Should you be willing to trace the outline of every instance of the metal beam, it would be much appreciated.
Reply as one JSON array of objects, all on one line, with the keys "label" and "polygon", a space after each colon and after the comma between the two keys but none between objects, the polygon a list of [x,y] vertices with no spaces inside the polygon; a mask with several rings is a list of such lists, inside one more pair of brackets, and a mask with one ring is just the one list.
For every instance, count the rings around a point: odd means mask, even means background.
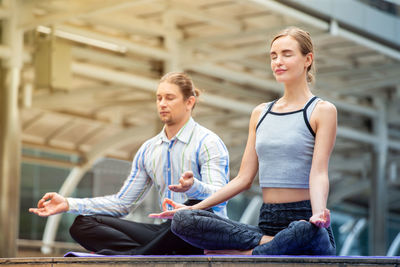
[{"label": "metal beam", "polygon": [[110,0],[106,1],[95,2],[95,4],[86,4],[83,8],[81,3],[79,6],[82,7],[78,10],[73,10],[61,11],[57,13],[42,17],[42,18],[31,20],[33,21],[25,21],[19,25],[19,29],[25,31],[33,29],[40,25],[50,25],[63,22],[69,19],[77,17],[81,15],[95,14],[99,14],[103,12],[111,10],[111,8],[115,8],[119,6],[124,7],[127,5],[134,4],[129,0]]},{"label": "metal beam", "polygon": [[[115,1],[110,1],[115,3],[113,4],[115,5],[105,6],[104,8],[100,8],[96,10],[93,10],[85,14],[84,16],[91,15],[104,15],[104,14],[116,11],[123,10],[130,8],[147,4],[155,2],[159,2],[156,0],[139,0],[131,1],[133,0],[130,0],[126,1],[122,1],[119,3]],[[161,3],[157,3],[158,6]],[[77,1],[80,2],[79,0]]]},{"label": "metal beam", "polygon": [[118,16],[94,16],[90,15],[81,17],[86,21],[95,25],[102,25],[114,28],[127,33],[134,34],[138,34],[148,36],[163,36],[165,30],[162,25],[136,18],[131,16],[127,16],[122,14],[118,14]]},{"label": "metal beam", "polygon": [[343,179],[344,180],[340,181],[333,186],[332,187],[329,197],[328,202],[329,206],[333,205],[338,204],[348,197],[356,195],[370,188],[371,186],[371,181],[366,179],[365,179],[358,181],[352,181],[352,184],[349,180],[348,177],[342,177]]},{"label": "metal beam", "polygon": [[33,156],[23,155],[21,159],[23,161],[21,162],[39,165],[51,166],[55,166],[61,168],[70,168],[77,167],[77,164],[75,164],[71,162],[55,160],[54,159],[42,158],[35,157]]},{"label": "metal beam", "polygon": [[[138,76],[132,74],[119,71],[112,70],[105,68],[97,66],[81,63],[72,63],[72,71],[77,74],[88,77],[92,78],[124,85],[132,87],[151,92],[155,92],[158,85],[158,80],[155,80]],[[208,94],[204,93],[201,97],[205,99],[205,104],[224,109],[233,110],[237,112],[243,112],[249,115],[254,107],[254,105],[246,104],[240,101],[229,100],[224,97],[213,95]]]},{"label": "metal beam", "polygon": [[340,137],[369,144],[379,144],[379,139],[374,135],[367,133],[362,132],[348,127],[342,126],[344,127],[338,127],[337,133],[337,137]]},{"label": "metal beam", "polygon": [[228,29],[234,32],[239,32],[243,28],[243,24],[234,19],[221,18],[220,16],[216,16],[204,11],[202,11],[198,8],[195,8],[191,6],[183,4],[182,2],[175,6],[171,6],[170,11],[178,15],[182,16],[196,19],[201,21]]},{"label": "metal beam", "polygon": [[350,31],[337,26],[338,27],[330,32],[334,35],[340,36],[353,41],[359,44],[372,49],[397,60],[400,60],[400,52],[397,50],[384,45],[380,43],[367,38]]},{"label": "metal beam", "polygon": [[131,87],[140,89],[151,92],[155,92],[158,85],[158,80],[148,78],[124,72],[109,69],[102,67],[84,63],[72,63],[71,69],[75,74],[99,80],[112,82],[116,84],[120,84]]},{"label": "metal beam", "polygon": [[[254,3],[270,10],[272,10],[281,14],[298,20],[302,22],[306,23],[315,27],[322,30],[329,30],[330,26],[329,23],[326,22],[313,16],[309,15],[306,13],[290,7],[288,6],[275,1],[267,0],[250,0]],[[238,2],[250,2],[246,0],[245,0],[235,0]]]},{"label": "metal beam", "polygon": [[[164,60],[169,59],[170,55],[162,48],[152,47],[141,44],[135,43],[129,40],[115,37],[108,36],[104,34],[97,33],[89,30],[73,26],[61,25],[56,28],[57,30],[95,40],[97,40],[108,43],[118,45],[133,53],[134,53],[151,57],[151,58],[162,59]],[[64,35],[61,35],[62,38],[68,38]]]},{"label": "metal beam", "polygon": [[199,58],[187,58],[184,64],[188,65],[192,62],[196,62],[196,64],[208,63],[215,62],[221,62],[229,61],[237,59],[242,59],[245,57],[260,55],[266,56],[267,48],[266,44],[258,44],[254,45],[247,45],[243,47],[238,48],[224,49],[216,49],[210,46],[203,45],[200,49],[205,49],[209,55]]},{"label": "metal beam", "polygon": [[224,67],[209,63],[198,65],[194,62],[193,64],[185,66],[185,69],[189,69],[195,71],[208,75],[212,77],[217,77],[225,80],[234,82],[240,84],[244,86],[248,85],[263,89],[271,92],[281,94],[283,93],[283,89],[276,81],[260,78],[250,74],[233,70],[228,69]]},{"label": "metal beam", "polygon": [[[258,29],[251,29],[238,32],[230,33],[224,33],[203,37],[204,36],[198,37],[194,37],[186,39],[182,42],[182,46],[186,48],[195,48],[204,44],[209,44],[221,42],[233,42],[239,39],[244,39],[248,37],[261,36],[264,38],[270,34],[279,30],[282,29],[282,25],[277,26],[269,27]],[[267,48],[267,43],[266,46]]]},{"label": "metal beam", "polygon": [[[318,77],[319,79],[324,78],[322,79],[327,79],[340,76],[364,75],[369,75],[372,73],[380,72],[379,73],[389,72],[400,69],[400,63],[395,62],[397,63],[382,64],[376,65],[376,64],[361,68],[354,68],[354,66],[350,69],[340,69],[333,71],[324,72],[318,71]],[[327,56],[330,60],[332,56],[328,54]]]},{"label": "metal beam", "polygon": [[335,85],[325,86],[329,90],[335,90],[335,92],[346,95],[346,94],[350,94],[367,92],[371,93],[374,90],[381,90],[386,87],[395,86],[400,83],[400,77],[397,71],[390,74],[384,76],[383,79],[370,78],[361,82],[347,82],[342,85]]},{"label": "metal beam", "polygon": [[370,162],[370,158],[365,155],[357,157],[357,158],[344,157],[336,155],[335,155],[331,157],[330,161],[329,170],[332,171],[344,171],[361,172],[369,168]]},{"label": "metal beam", "polygon": [[84,59],[85,61],[89,60],[92,62],[98,63],[103,66],[107,66],[116,67],[129,70],[152,73],[154,67],[150,62],[141,60],[140,61],[126,56],[116,56],[115,54],[100,52],[92,49],[88,49],[77,47],[72,47],[72,57],[79,59]]},{"label": "metal beam", "polygon": [[[252,101],[254,108],[260,101],[260,99],[267,101],[271,98],[264,90],[250,90],[246,87],[240,86],[225,80],[222,81],[213,77],[207,78],[202,75],[198,73],[191,73],[191,76],[195,82],[195,84],[199,86],[199,88],[205,89],[206,91],[212,89],[223,95],[227,93],[231,95],[239,98],[245,102],[251,103]],[[274,93],[270,95],[275,95]]]}]

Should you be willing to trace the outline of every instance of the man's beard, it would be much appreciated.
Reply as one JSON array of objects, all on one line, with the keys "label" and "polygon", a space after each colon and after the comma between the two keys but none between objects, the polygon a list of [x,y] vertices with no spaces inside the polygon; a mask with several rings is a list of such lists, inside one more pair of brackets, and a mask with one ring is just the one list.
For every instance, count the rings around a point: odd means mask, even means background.
[{"label": "man's beard", "polygon": [[167,124],[172,124],[173,122],[172,118],[170,117],[163,117],[165,118],[161,118],[162,123],[166,124],[169,125]]}]

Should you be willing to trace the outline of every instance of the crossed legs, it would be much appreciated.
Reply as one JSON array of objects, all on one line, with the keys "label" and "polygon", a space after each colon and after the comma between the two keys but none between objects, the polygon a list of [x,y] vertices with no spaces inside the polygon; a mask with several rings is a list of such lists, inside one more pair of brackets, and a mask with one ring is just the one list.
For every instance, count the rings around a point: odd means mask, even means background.
[{"label": "crossed legs", "polygon": [[255,226],[247,225],[223,218],[209,212],[200,210],[183,210],[176,213],[172,221],[171,230],[182,239],[196,247],[209,250],[249,250],[253,249],[252,255],[335,255],[336,251],[333,237],[327,228],[319,228],[304,220],[291,222],[288,227],[282,230],[275,235],[273,239],[267,239],[269,242],[264,243],[263,237],[265,237],[261,229]]}]

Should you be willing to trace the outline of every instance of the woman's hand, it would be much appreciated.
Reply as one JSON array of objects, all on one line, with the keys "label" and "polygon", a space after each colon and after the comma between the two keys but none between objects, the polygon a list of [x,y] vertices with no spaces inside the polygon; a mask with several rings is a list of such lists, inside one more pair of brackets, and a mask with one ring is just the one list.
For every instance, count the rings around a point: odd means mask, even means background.
[{"label": "woman's hand", "polygon": [[29,211],[30,212],[34,213],[42,217],[46,217],[52,215],[68,211],[69,210],[69,206],[67,200],[62,196],[56,193],[47,193],[38,201],[37,208],[30,208]]},{"label": "woman's hand", "polygon": [[[165,198],[162,205],[163,211],[163,212],[156,214],[158,213],[153,213],[148,215],[148,217],[153,218],[168,219],[172,219],[173,215],[179,210],[184,209],[190,209],[190,206],[186,206],[182,204],[177,203],[170,199],[166,198],[166,200]],[[167,205],[171,206],[174,209],[170,210],[168,209]]]},{"label": "woman's hand", "polygon": [[325,210],[321,212],[313,215],[309,220],[312,223],[318,227],[323,228],[328,228],[330,225],[330,211],[327,209],[323,209]]}]

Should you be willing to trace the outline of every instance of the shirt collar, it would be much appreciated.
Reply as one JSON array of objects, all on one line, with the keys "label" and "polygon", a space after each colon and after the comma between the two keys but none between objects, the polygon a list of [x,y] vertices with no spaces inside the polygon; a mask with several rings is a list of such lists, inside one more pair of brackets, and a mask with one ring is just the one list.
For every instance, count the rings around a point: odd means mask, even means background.
[{"label": "shirt collar", "polygon": [[[171,140],[176,138],[177,139],[182,142],[187,144],[189,141],[195,126],[196,126],[197,123],[194,121],[192,117],[191,116],[187,123],[183,125],[183,126],[178,132]],[[167,137],[165,133],[165,125],[162,130],[159,134],[159,143],[165,142],[169,143],[170,141]]]}]

